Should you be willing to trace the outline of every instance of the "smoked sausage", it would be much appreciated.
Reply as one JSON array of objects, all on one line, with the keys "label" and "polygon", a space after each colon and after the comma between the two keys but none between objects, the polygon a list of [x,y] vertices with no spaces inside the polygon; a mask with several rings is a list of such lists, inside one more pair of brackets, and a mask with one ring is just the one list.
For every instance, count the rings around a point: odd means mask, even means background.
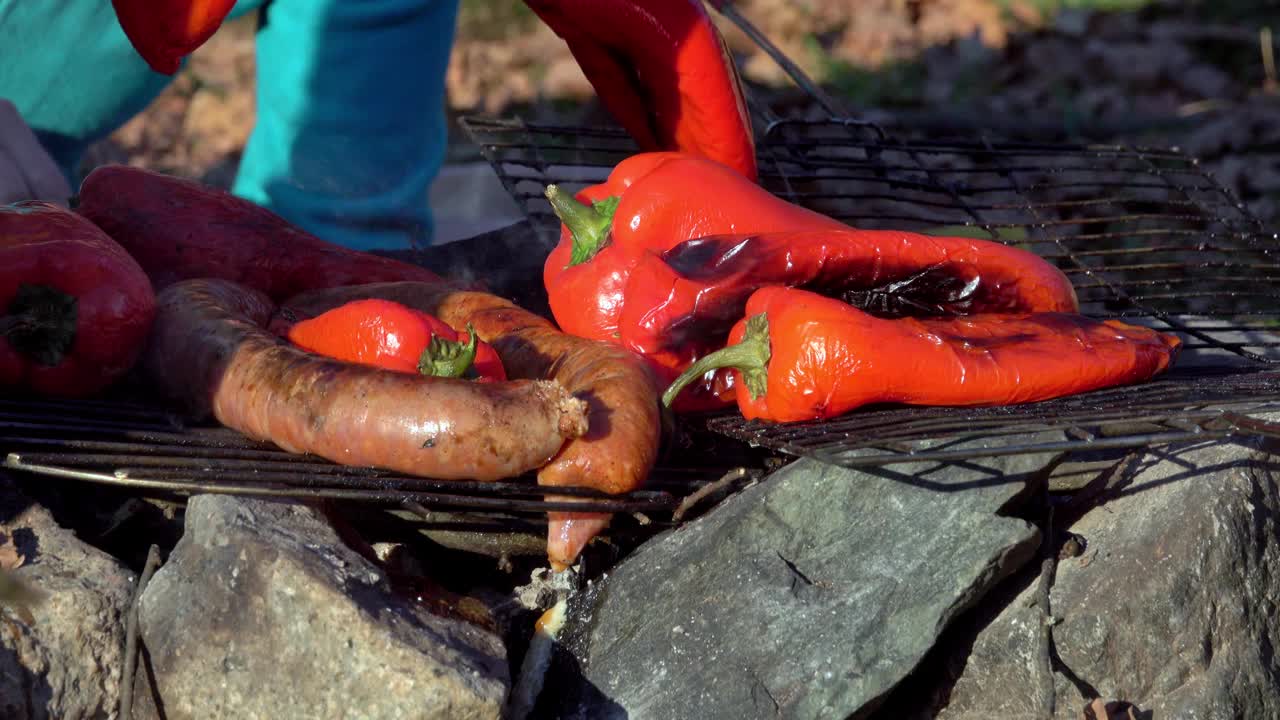
[{"label": "smoked sausage", "polygon": [[[554,379],[588,406],[588,431],[568,442],[556,457],[537,472],[539,485],[551,487],[573,486],[594,488],[612,494],[634,490],[644,485],[657,457],[661,436],[661,412],[657,380],[640,357],[617,346],[561,333],[547,320],[492,294],[455,289],[436,283],[396,282],[355,286],[303,293],[283,305],[296,318],[310,317],[359,298],[388,299],[432,314],[456,328],[472,324],[479,338],[494,346],[510,378]],[[548,556],[553,568],[562,569],[573,563],[586,543],[608,525],[611,514],[553,512],[549,513]]]},{"label": "smoked sausage", "polygon": [[298,349],[264,329],[276,307],[264,293],[226,280],[185,280],[169,286],[157,297],[157,313],[143,365],[164,394],[184,402],[196,415],[213,415],[218,421],[253,438],[271,441],[288,452],[313,454],[344,465],[377,467],[435,479],[488,481],[513,477],[545,465],[560,451],[566,440],[582,436],[587,429],[586,405],[555,382],[522,380],[484,384],[462,379],[418,376],[332,360]]}]

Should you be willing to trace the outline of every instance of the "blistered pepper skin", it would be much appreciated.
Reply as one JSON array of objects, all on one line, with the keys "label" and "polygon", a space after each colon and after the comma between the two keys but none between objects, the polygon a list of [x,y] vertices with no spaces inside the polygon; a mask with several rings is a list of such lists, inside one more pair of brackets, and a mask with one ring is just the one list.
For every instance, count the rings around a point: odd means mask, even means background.
[{"label": "blistered pepper skin", "polygon": [[622,310],[626,285],[634,266],[647,251],[663,252],[688,239],[709,235],[836,229],[849,229],[843,223],[778,198],[720,163],[684,153],[662,152],[637,154],[617,164],[605,182],[587,188],[575,195],[580,202],[589,203],[618,198],[607,241],[593,258],[580,264],[571,265],[573,238],[569,228],[562,226],[560,240],[544,264],[544,278],[554,319],[564,332],[596,340],[617,343],[619,318]]},{"label": "blistered pepper skin", "polygon": [[624,291],[626,301],[619,322],[619,337],[624,346],[651,359],[669,382],[701,355],[719,348],[753,290],[769,285],[801,287],[847,298],[854,296],[876,315],[969,315],[981,313],[1077,312],[1078,302],[1073,286],[1060,269],[1031,252],[991,241],[882,230],[845,230],[713,236],[688,240],[660,255],[651,252],[637,264]]},{"label": "blistered pepper skin", "polygon": [[802,290],[772,286],[755,292],[747,303],[745,317],[732,328],[730,344],[742,342],[750,317],[762,314],[768,319],[769,351],[766,391],[753,398],[736,370],[737,401],[744,418],[773,422],[791,422],[831,418],[872,403],[954,406],[997,406],[1031,402],[1144,381],[1168,369],[1183,345],[1177,336],[1112,320],[1100,321],[1069,313],[993,314],[944,319],[878,319],[836,300]]}]

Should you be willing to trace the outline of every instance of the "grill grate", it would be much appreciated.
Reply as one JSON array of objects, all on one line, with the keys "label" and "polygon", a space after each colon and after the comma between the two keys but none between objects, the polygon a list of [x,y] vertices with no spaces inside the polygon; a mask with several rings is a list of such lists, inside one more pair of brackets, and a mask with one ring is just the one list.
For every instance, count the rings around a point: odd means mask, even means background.
[{"label": "grill grate", "polygon": [[920,408],[852,413],[830,421],[779,426],[747,421],[732,415],[707,416],[707,427],[734,438],[791,454],[810,456],[852,468],[919,462],[954,462],[993,456],[1138,447],[1229,438],[1235,436],[1267,436],[1280,438],[1280,423],[1261,420],[1259,416],[1280,414],[1280,371],[1223,372],[1175,370],[1162,379],[1134,387],[1116,388],[1027,405],[976,409]]},{"label": "grill grate", "polygon": [[[1181,335],[1186,346],[1174,370],[1156,382],[1023,406],[977,410],[948,408],[865,409],[832,421],[782,426],[746,422],[734,412],[700,418],[714,432],[774,450],[857,466],[1098,447],[1130,447],[1255,432],[1273,433],[1274,427],[1249,421],[1248,416],[1280,410],[1280,376],[1270,370],[1280,357],[1280,240],[1191,158],[1172,150],[1109,145],[994,143],[983,140],[906,141],[893,138],[873,124],[842,120],[780,120],[770,123],[758,145],[761,184],[779,197],[863,228],[886,228],[984,238],[1024,247],[1055,263],[1073,281],[1085,315],[1151,326]],[[470,116],[461,122],[526,215],[546,250],[556,243],[560,226],[541,192],[551,182],[572,190],[603,181],[613,166],[638,150],[623,130],[609,127],[582,128]]]},{"label": "grill grate", "polygon": [[340,466],[318,457],[291,454],[223,427],[187,426],[182,419],[158,406],[135,402],[59,401],[27,401],[0,399],[0,467],[40,475],[161,493],[220,493],[312,499],[350,500],[393,505],[415,504],[438,510],[462,509],[541,520],[547,510],[603,510],[644,516],[644,522],[655,527],[669,525],[681,501],[722,476],[736,458],[727,458],[722,465],[659,464],[647,489],[611,496],[589,488],[539,488],[532,476],[491,483],[440,481],[366,468]]}]

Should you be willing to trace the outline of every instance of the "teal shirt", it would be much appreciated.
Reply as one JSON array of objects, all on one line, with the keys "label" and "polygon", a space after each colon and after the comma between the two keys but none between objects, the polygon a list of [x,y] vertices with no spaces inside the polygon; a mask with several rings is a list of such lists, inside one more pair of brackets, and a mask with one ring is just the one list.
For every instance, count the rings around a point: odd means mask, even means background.
[{"label": "teal shirt", "polygon": [[[453,40],[458,0],[239,0],[232,17],[262,8],[256,43],[256,124],[247,143],[232,192],[269,208],[320,237],[355,249],[400,249],[431,244],[432,225],[426,192],[443,162],[446,143],[444,76]],[[145,108],[172,80],[153,71],[138,57],[119,26],[109,0],[0,0],[0,97],[11,100],[75,187],[80,181],[75,171],[87,146],[107,136]]]}]

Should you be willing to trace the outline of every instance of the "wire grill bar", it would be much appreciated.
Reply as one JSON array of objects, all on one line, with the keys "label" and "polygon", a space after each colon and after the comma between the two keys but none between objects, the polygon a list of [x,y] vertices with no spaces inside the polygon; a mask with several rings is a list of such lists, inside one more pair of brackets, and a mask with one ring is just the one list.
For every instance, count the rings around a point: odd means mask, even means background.
[{"label": "wire grill bar", "polygon": [[540,488],[531,476],[500,482],[457,482],[407,476],[377,469],[337,465],[317,457],[287,453],[270,444],[254,441],[224,427],[185,426],[179,417],[147,405],[0,399],[0,467],[23,472],[140,490],[185,493],[219,493],[311,499],[322,498],[396,504],[414,502],[426,507],[537,515],[553,510],[643,513],[660,520],[671,515],[682,498],[724,474],[726,465],[658,466],[647,488],[620,495],[609,495],[587,487]]},{"label": "wire grill bar", "polygon": [[1260,370],[1239,371],[1228,374],[1185,370],[1144,385],[1099,391],[1034,404],[988,408],[920,408],[869,410],[822,422],[773,425],[745,420],[735,414],[704,415],[706,426],[715,432],[797,456],[811,456],[850,468],[930,461],[947,462],[995,456],[1112,448],[1129,448],[1252,435],[1280,436],[1280,424],[1258,418],[1280,413],[1280,372]]},{"label": "wire grill bar", "polygon": [[[750,423],[733,413],[701,417],[708,430],[784,453],[811,456],[852,467],[1100,447],[1125,447],[1273,431],[1266,422],[1242,429],[1249,416],[1280,410],[1280,387],[1270,369],[1280,357],[1280,240],[1191,158],[1169,149],[1093,144],[994,143],[986,139],[906,141],[890,137],[875,124],[843,119],[825,120],[780,120],[770,123],[758,145],[761,185],[781,198],[858,226],[978,237],[1027,248],[1057,265],[1073,281],[1084,314],[1147,325],[1181,335],[1185,346],[1176,368],[1157,382],[1018,407],[975,410],[948,408],[865,409],[831,421],[783,426]],[[611,127],[584,128],[469,116],[461,121],[548,248],[556,242],[560,226],[541,193],[552,182],[573,190],[603,181],[615,164],[638,151],[624,131]]]},{"label": "wire grill bar", "polygon": [[[865,228],[889,228],[939,234],[963,234],[1022,246],[1058,265],[1075,284],[1084,313],[1096,317],[1152,318],[1163,329],[1184,334],[1188,353],[1213,349],[1269,364],[1280,359],[1275,350],[1280,320],[1280,241],[1190,157],[1171,150],[1128,146],[895,140],[875,125],[846,120],[778,120],[769,126],[759,144],[761,184],[781,198]],[[574,190],[604,180],[613,166],[638,150],[622,129],[535,124],[517,120],[470,117],[461,121],[549,248],[556,240],[560,226],[541,193],[546,184],[557,183]],[[1185,316],[1230,320],[1234,329],[1219,331],[1189,326]]]}]

